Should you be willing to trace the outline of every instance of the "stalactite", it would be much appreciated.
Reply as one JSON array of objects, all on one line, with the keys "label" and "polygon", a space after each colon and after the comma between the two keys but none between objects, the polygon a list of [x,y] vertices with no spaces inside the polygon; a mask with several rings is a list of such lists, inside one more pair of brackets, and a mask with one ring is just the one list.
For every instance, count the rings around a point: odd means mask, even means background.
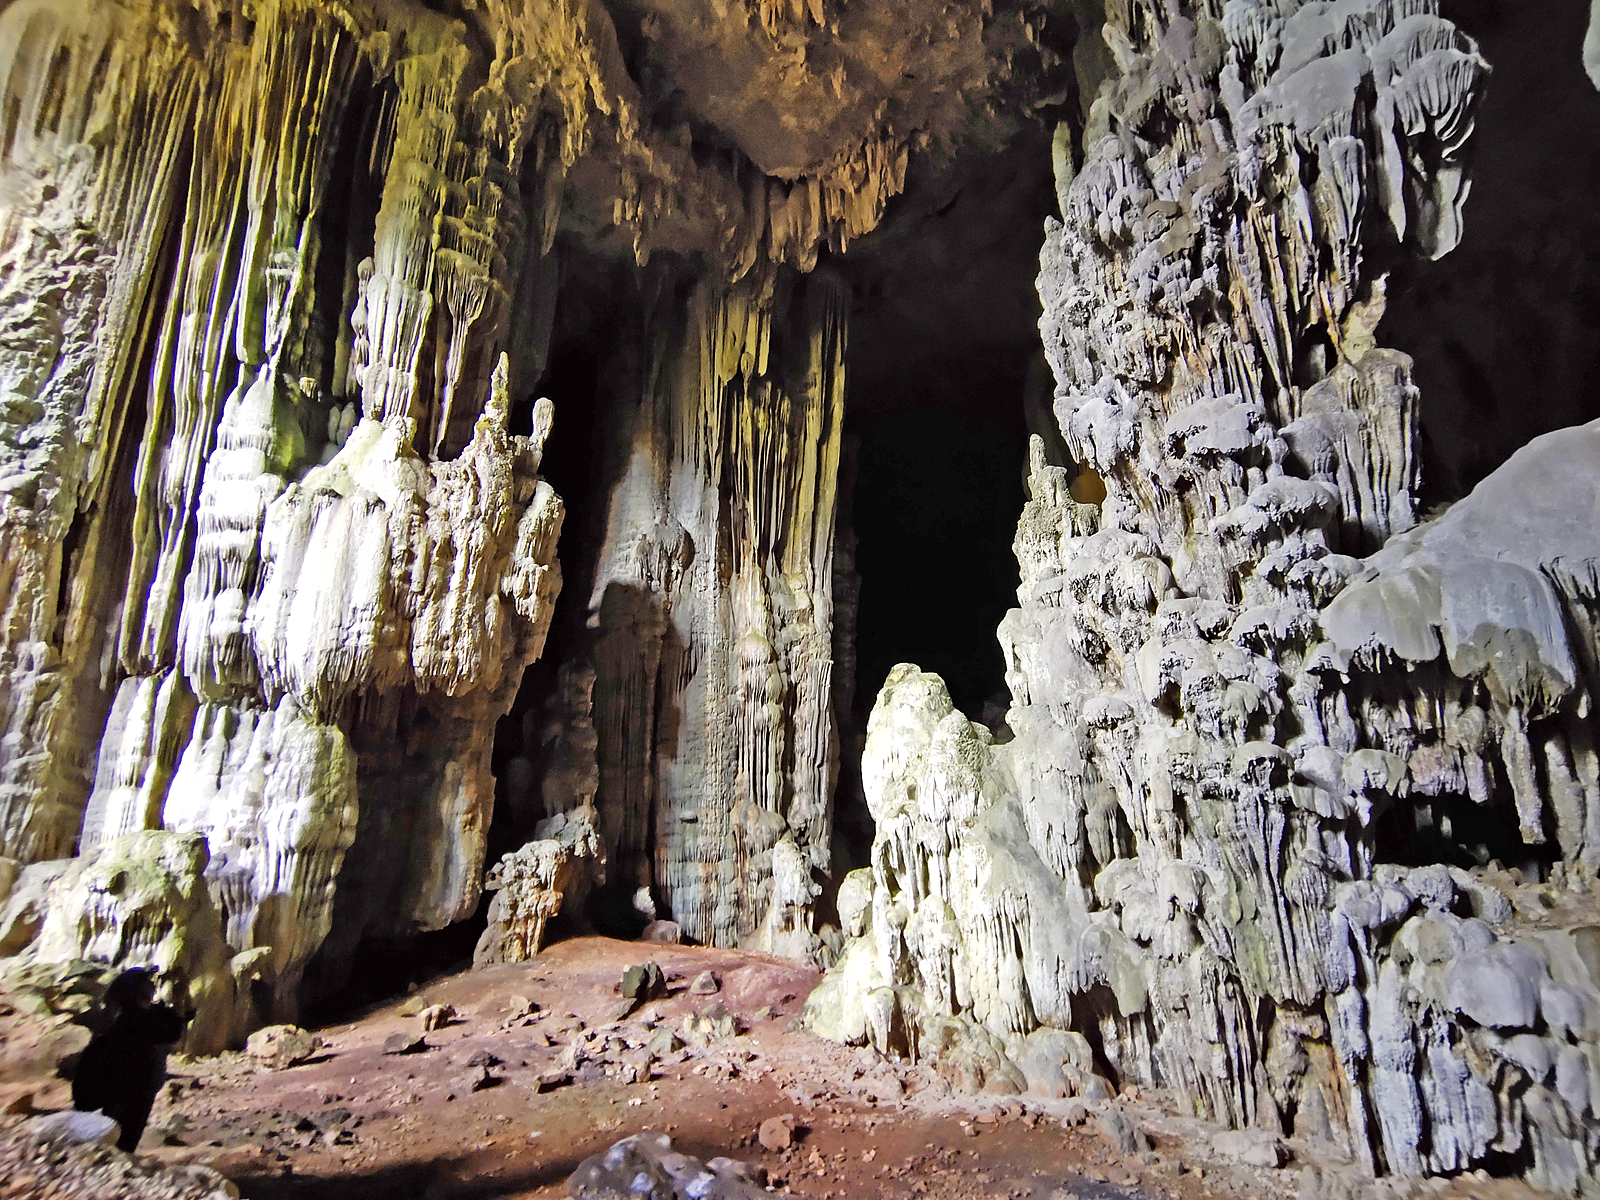
[{"label": "stalactite", "polygon": [[[1461,162],[1487,65],[1428,0],[1302,5],[1236,0],[1195,15],[1136,0],[1111,10],[1107,36],[1121,70],[1094,101],[1078,170],[1058,181],[1063,219],[1049,222],[1038,281],[1059,426],[1072,457],[1105,484],[1092,498],[1034,437],[1029,496],[1015,539],[1023,585],[1000,633],[1013,698],[1005,746],[954,709],[940,680],[906,664],[892,672],[871,718],[862,776],[878,828],[870,867],[845,881],[839,907],[854,936],[807,1008],[814,1029],[936,1062],[952,1077],[994,1091],[1060,1086],[1071,1054],[1065,1042],[1040,1061],[1040,1031],[1095,1039],[1115,1079],[1169,1087],[1198,1116],[1332,1141],[1375,1172],[1461,1174],[1513,1152],[1535,1186],[1587,1196],[1600,1187],[1590,1094],[1596,985],[1577,948],[1595,888],[1591,690],[1596,425],[1538,438],[1438,520],[1418,526],[1418,397],[1405,356],[1376,346],[1386,270],[1399,250],[1438,257],[1459,241],[1466,188]],[[1507,844],[1477,845],[1444,829],[1452,813],[1474,810],[1506,824]]]},{"label": "stalactite", "polygon": [[[729,946],[755,937],[768,949],[804,957],[818,946],[811,925],[812,871],[828,871],[831,787],[836,748],[832,712],[832,557],[843,397],[844,291],[836,281],[818,277],[770,295],[746,286],[699,282],[688,297],[686,318],[661,313],[642,402],[628,417],[626,473],[614,486],[591,599],[594,740],[598,759],[597,806],[613,887],[647,885],[690,937]],[[583,722],[573,720],[565,737],[584,736]]]}]

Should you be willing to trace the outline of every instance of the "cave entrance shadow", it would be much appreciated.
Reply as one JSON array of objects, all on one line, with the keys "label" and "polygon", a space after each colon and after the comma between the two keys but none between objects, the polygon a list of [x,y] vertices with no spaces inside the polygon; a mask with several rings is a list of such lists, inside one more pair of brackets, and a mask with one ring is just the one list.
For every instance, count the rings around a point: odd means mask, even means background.
[{"label": "cave entrance shadow", "polygon": [[430,1160],[395,1164],[371,1170],[312,1175],[241,1175],[233,1180],[245,1200],[487,1200],[518,1195],[563,1183],[588,1155],[574,1155],[546,1163],[507,1170],[484,1163],[481,1173],[475,1172],[473,1156],[443,1156]]},{"label": "cave entrance shadow", "polygon": [[595,801],[608,858],[606,886],[591,893],[585,915],[592,929],[604,935],[632,940],[644,930],[649,919],[633,906],[636,890],[648,886],[660,915],[671,918],[656,873],[657,811],[665,766],[677,760],[684,721],[683,699],[695,665],[661,594],[637,585],[613,581],[606,586],[598,608],[599,631],[589,655],[595,671],[593,715],[599,775]]}]

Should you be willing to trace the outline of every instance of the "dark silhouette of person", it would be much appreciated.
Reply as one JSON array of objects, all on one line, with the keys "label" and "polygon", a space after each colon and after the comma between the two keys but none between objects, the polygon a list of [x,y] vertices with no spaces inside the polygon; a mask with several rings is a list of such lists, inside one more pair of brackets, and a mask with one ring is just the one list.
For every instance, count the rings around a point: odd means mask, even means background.
[{"label": "dark silhouette of person", "polygon": [[93,1038],[81,1056],[73,1076],[72,1093],[75,1110],[98,1111],[117,1122],[121,1131],[116,1145],[131,1153],[138,1145],[165,1074],[167,1053],[192,1016],[155,1002],[156,986],[153,974],[145,968],[123,971],[106,989],[105,1003],[115,1008],[115,1018],[105,1031]]}]

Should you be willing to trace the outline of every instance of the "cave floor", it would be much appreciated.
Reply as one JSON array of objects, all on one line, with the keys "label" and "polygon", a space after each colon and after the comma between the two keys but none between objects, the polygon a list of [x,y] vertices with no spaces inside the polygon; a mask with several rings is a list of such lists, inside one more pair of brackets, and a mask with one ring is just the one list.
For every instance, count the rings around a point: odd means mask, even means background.
[{"label": "cave floor", "polygon": [[[1098,1135],[1093,1115],[1081,1126],[1062,1123],[1073,1101],[957,1095],[928,1069],[892,1064],[791,1028],[818,974],[788,962],[739,952],[586,938],[550,946],[536,962],[440,977],[409,996],[317,1032],[326,1043],[315,1059],[270,1071],[243,1054],[175,1060],[140,1153],[167,1164],[206,1163],[235,1181],[246,1200],[483,1200],[565,1196],[565,1180],[583,1159],[636,1132],[666,1131],[677,1149],[704,1159],[721,1155],[762,1164],[778,1192],[820,1200],[995,1197],[1010,1200],[1111,1200],[1306,1195],[1296,1168],[1273,1171],[1218,1160],[1200,1148],[1214,1128],[1173,1114],[1156,1095],[1139,1096],[1126,1110],[1149,1135],[1153,1150],[1119,1155]],[[735,1017],[742,1032],[666,1054],[646,1068],[650,1078],[623,1082],[637,1070],[652,1025],[681,1029],[685,1017],[720,1004]],[[626,966],[655,960],[666,974],[669,994],[630,1013],[615,988]],[[425,1034],[426,1050],[386,1055],[385,1039],[419,1032],[422,1008],[453,1006],[457,1019]],[[1430,1195],[1520,1198],[1527,1190],[1468,1179],[1421,1190]],[[760,1123],[786,1113],[795,1118],[794,1144],[778,1152],[761,1146]],[[721,979],[720,993],[691,995],[691,980],[708,969]],[[594,1057],[561,1083],[574,1041]]]}]

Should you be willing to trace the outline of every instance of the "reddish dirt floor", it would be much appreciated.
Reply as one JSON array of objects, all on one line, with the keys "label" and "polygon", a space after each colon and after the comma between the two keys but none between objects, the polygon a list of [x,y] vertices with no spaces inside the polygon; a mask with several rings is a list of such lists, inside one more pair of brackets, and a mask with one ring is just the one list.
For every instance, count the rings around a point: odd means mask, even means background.
[{"label": "reddish dirt floor", "polygon": [[[1114,1102],[1146,1136],[1151,1147],[1120,1154],[1104,1137],[1097,1114],[1072,1101],[956,1095],[927,1068],[902,1066],[798,1032],[794,1021],[818,975],[791,963],[746,953],[588,939],[553,945],[536,962],[441,977],[406,998],[375,1008],[349,1023],[317,1030],[325,1045],[308,1062],[272,1071],[242,1053],[204,1059],[176,1058],[139,1153],[160,1164],[208,1164],[236,1183],[246,1200],[522,1200],[566,1196],[565,1180],[583,1159],[643,1129],[667,1132],[677,1149],[704,1159],[724,1155],[762,1164],[776,1192],[822,1200],[1002,1198],[1006,1200],[1196,1200],[1343,1194],[1341,1189],[1309,1185],[1302,1162],[1275,1171],[1218,1158],[1208,1147],[1213,1128],[1175,1115],[1160,1095],[1128,1096]],[[648,961],[663,968],[669,994],[635,1009],[615,990],[625,968]],[[422,1035],[426,1046],[407,1053],[384,1053],[385,1039],[416,1040],[428,1007],[451,1005],[455,1019]],[[1470,1178],[1426,1193],[1511,1198],[1527,1194]],[[795,1126],[792,1145],[771,1150],[756,1136],[763,1121],[788,1114]],[[709,1028],[677,1049],[666,1033],[709,1011]],[[691,981],[709,969],[721,983],[716,994],[692,994]]]}]

